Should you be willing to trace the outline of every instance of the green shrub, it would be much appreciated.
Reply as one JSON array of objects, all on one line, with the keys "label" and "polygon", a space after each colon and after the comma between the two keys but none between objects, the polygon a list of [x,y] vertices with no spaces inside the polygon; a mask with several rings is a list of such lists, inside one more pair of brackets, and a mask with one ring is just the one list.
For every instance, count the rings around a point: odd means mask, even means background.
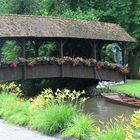
[{"label": "green shrub", "polygon": [[87,115],[80,114],[78,115],[75,117],[74,116],[73,122],[69,123],[67,128],[63,131],[62,136],[70,137],[74,137],[80,140],[86,140],[91,139],[93,131],[93,119],[92,121],[91,116]]},{"label": "green shrub", "polygon": [[57,133],[64,129],[67,125],[70,121],[71,122],[73,117],[77,114],[76,109],[76,107],[74,106],[66,105],[62,104],[64,105],[59,105],[59,107],[56,103],[56,105],[52,105],[47,107],[46,109],[42,109],[42,110],[40,109],[35,111],[30,115],[32,116],[30,122],[30,126],[31,128],[39,131],[45,133],[50,134]]}]

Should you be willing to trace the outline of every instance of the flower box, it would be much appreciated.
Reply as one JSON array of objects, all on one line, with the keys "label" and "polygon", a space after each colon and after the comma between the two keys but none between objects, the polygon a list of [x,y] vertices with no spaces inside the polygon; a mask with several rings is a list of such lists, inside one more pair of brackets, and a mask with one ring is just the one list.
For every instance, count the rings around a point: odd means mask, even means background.
[{"label": "flower box", "polygon": [[66,77],[77,78],[92,78],[90,79],[95,78],[94,67],[89,67],[82,65],[77,66],[73,67],[72,65],[63,65],[62,68],[62,77]]},{"label": "flower box", "polygon": [[8,66],[1,68],[0,69],[0,80],[6,81],[21,80],[23,79],[23,68],[21,66],[15,67],[17,68],[12,68]]},{"label": "flower box", "polygon": [[27,79],[31,79],[46,78],[60,77],[60,66],[59,66],[55,64],[51,65],[47,64],[43,65],[45,64],[38,64],[31,68],[32,67],[26,67],[25,74],[25,78]]}]

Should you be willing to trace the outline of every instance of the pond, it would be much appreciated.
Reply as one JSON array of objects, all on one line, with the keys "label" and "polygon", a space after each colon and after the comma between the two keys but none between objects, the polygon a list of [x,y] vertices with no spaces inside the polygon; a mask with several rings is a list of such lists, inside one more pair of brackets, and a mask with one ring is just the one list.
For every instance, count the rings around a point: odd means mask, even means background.
[{"label": "pond", "polygon": [[119,116],[123,114],[125,115],[123,116],[130,117],[134,112],[135,111],[139,109],[135,108],[134,108],[121,105],[111,103],[107,101],[103,98],[99,97],[95,97],[88,99],[85,103],[84,111],[87,113],[92,113],[94,116],[96,120],[96,121],[100,120],[105,122],[106,121],[114,117]]}]

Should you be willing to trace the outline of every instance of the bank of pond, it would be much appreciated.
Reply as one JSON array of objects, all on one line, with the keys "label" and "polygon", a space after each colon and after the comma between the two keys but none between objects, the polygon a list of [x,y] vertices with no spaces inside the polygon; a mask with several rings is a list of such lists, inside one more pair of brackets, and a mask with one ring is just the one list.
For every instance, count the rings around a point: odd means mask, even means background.
[{"label": "bank of pond", "polygon": [[[74,91],[76,90],[71,91],[67,89],[61,90],[57,89],[54,93],[51,89],[45,89],[37,96],[33,98],[28,99],[23,96],[19,85],[17,85],[13,82],[11,83],[1,83],[0,86],[1,90],[0,99],[0,116],[8,122],[16,125],[25,126],[32,130],[36,130],[45,134],[49,135],[53,135],[58,134],[62,137],[75,138],[79,140],[112,140],[116,139],[117,140],[139,140],[140,124],[140,111],[138,110],[133,113],[134,110],[129,114],[134,113],[130,116],[132,117],[127,117],[121,114],[121,112],[119,116],[112,116],[108,112],[108,121],[98,118],[98,115],[89,113],[91,108],[96,109],[97,114],[100,110],[99,116],[103,116],[107,115],[107,111],[112,108],[110,103],[110,108],[104,108],[108,105],[103,101],[105,100],[98,98],[91,98],[87,100],[87,97],[84,96],[85,92],[83,91]],[[129,112],[129,108],[125,107],[125,112]],[[87,106],[88,108],[86,114],[84,111]],[[121,111],[122,106],[118,106]],[[90,106],[86,104],[92,104]],[[105,104],[102,107],[101,104]],[[109,118],[109,116],[112,117],[114,118]]]}]

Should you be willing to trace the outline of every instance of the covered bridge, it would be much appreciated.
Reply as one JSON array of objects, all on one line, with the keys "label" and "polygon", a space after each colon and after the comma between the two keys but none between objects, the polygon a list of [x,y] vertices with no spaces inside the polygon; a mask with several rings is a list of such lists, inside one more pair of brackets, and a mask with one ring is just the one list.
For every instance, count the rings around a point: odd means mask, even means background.
[{"label": "covered bridge", "polygon": [[[13,65],[13,62],[6,63],[1,56],[0,75],[0,80],[8,81],[15,80],[31,79],[48,78],[55,78],[59,77],[66,78],[64,77],[75,78],[87,78],[92,79],[103,80],[120,81],[125,79],[125,74],[120,73],[123,67],[116,64],[111,64],[100,61],[97,61],[97,54],[98,52],[100,56],[100,50],[105,43],[110,43],[117,42],[121,44],[123,59],[123,64],[125,64],[125,42],[134,42],[135,40],[117,24],[97,22],[91,21],[66,19],[51,17],[28,16],[14,15],[0,15],[0,49],[4,46],[5,41],[9,40],[13,40],[17,42],[21,48],[22,52],[20,58],[16,60],[16,65]],[[89,53],[90,59],[83,58],[79,57],[74,58],[74,56],[65,56],[65,49],[68,43],[78,43],[80,42],[83,41],[90,45],[90,51]],[[46,43],[49,41],[57,42],[57,46],[61,49],[59,55],[61,59],[57,59],[53,57],[49,57],[45,56],[41,58],[38,51],[41,45]],[[29,41],[34,47],[35,55],[34,62],[32,65],[28,65],[28,62],[26,58],[26,46]],[[112,70],[111,65],[113,68]]]}]

